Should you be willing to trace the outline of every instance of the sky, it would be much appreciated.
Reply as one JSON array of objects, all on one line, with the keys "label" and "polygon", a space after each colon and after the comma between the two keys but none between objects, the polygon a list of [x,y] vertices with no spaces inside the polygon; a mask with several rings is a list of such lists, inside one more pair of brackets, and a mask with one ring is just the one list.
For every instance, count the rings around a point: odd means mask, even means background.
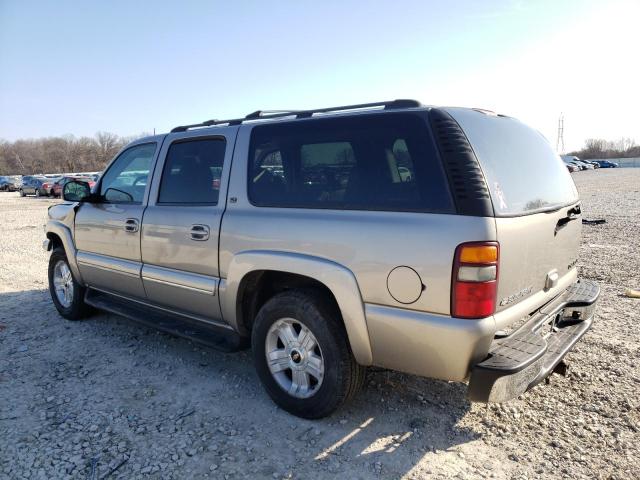
[{"label": "sky", "polygon": [[413,97],[425,104],[478,107],[513,116],[540,130],[555,147],[559,115],[564,114],[565,151],[581,148],[585,139],[631,137],[640,143],[640,59],[640,0],[538,0],[520,1],[510,0],[276,1],[70,1],[0,0],[0,137],[8,140],[68,134],[80,136],[106,131],[125,136],[170,130],[173,126],[216,118],[235,118],[259,109],[302,109]]}]

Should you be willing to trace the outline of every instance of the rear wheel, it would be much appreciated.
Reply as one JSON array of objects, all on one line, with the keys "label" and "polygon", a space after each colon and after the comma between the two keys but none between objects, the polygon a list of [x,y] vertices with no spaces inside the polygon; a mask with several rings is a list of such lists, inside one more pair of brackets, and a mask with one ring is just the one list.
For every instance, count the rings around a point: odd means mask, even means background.
[{"label": "rear wheel", "polygon": [[84,296],[86,289],[77,282],[72,273],[63,247],[54,249],[50,257],[48,270],[49,288],[53,302],[60,315],[69,320],[78,320],[86,317],[92,312],[91,307],[84,303]]},{"label": "rear wheel", "polygon": [[258,374],[266,390],[276,404],[285,410],[300,417],[313,419],[327,416],[355,395],[364,382],[365,368],[357,364],[350,349],[346,332],[335,307],[314,291],[299,290],[280,293],[266,302],[257,315],[252,332],[252,346],[254,361]]}]

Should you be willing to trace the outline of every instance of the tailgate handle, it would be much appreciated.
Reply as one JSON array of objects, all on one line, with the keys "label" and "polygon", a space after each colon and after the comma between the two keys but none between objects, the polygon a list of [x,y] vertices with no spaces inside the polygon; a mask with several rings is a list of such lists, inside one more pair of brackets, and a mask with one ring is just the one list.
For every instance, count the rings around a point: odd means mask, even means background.
[{"label": "tailgate handle", "polygon": [[578,219],[580,215],[581,211],[579,206],[571,209],[567,212],[567,216],[559,219],[556,225],[554,232],[554,236],[557,235],[558,231],[566,226],[570,222]]}]

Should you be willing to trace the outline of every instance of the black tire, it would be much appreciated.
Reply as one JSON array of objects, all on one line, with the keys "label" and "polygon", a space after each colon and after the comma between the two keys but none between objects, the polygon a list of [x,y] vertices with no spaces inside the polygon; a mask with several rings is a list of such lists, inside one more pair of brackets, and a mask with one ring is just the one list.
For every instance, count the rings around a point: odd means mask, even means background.
[{"label": "black tire", "polygon": [[[264,304],[256,317],[252,331],[252,350],[255,366],[259,377],[268,394],[279,407],[292,414],[307,419],[318,419],[329,415],[356,395],[364,383],[366,369],[355,361],[350,348],[346,331],[336,307],[318,292],[311,290],[293,290],[277,294]],[[324,374],[322,382],[316,392],[308,398],[298,398],[290,394],[281,387],[272,374],[267,363],[265,342],[270,328],[277,320],[291,318],[305,325],[316,338],[321,350],[324,363]]]},{"label": "black tire", "polygon": [[67,307],[63,306],[60,302],[56,294],[53,279],[55,266],[60,261],[64,261],[69,266],[65,251],[60,247],[56,247],[50,256],[48,270],[49,289],[54,305],[61,316],[69,320],[79,320],[88,317],[92,312],[92,308],[84,302],[84,296],[87,289],[80,285],[72,274],[73,288],[73,294],[71,304]]}]

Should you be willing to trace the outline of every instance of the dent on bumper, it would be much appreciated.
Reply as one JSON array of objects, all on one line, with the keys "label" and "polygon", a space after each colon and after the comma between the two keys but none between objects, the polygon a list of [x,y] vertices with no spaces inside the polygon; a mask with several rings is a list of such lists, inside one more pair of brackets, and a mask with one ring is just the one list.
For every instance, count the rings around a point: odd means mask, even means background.
[{"label": "dent on bumper", "polygon": [[486,355],[494,336],[496,328],[493,317],[477,320],[465,320],[445,316],[371,304],[365,304],[365,310],[373,357],[373,365],[422,376],[455,381],[461,381],[467,378],[472,365],[482,360]]}]

